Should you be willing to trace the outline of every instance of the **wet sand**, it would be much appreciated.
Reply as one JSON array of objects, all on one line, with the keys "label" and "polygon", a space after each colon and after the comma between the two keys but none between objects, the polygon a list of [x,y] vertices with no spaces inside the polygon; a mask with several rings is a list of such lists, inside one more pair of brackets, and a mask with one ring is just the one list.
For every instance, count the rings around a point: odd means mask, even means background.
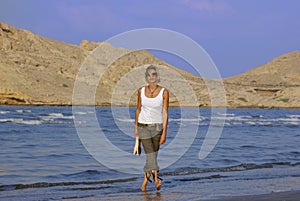
[{"label": "wet sand", "polygon": [[271,194],[254,195],[238,196],[227,197],[223,197],[216,200],[229,201],[251,201],[255,200],[264,201],[299,201],[300,199],[300,190],[296,191],[280,192],[269,193]]},{"label": "wet sand", "polygon": [[[255,200],[264,201],[296,201],[300,200],[300,189],[295,185],[296,190],[275,192],[271,191],[264,191],[264,193],[260,193],[254,190],[256,188],[252,185],[247,187],[248,191],[223,191],[216,185],[206,187],[208,188],[203,188],[204,184],[200,185],[189,183],[191,184],[177,186],[171,183],[165,183],[161,191],[156,191],[155,187],[149,183],[148,192],[141,192],[139,187],[140,181],[133,181],[131,182],[127,182],[122,185],[120,183],[116,184],[110,184],[106,186],[86,186],[82,185],[78,186],[57,186],[41,188],[29,188],[17,190],[8,190],[1,193],[0,200],[9,200],[13,201],[26,200],[65,200],[80,201],[109,200],[120,200],[124,201],[141,200],[147,201],[152,200],[168,201],[169,200],[179,201],[184,200],[203,200],[207,201],[211,200],[222,201],[251,201]],[[229,186],[233,183],[227,183],[227,185],[223,183],[221,186]],[[112,192],[117,189],[118,192]]]},{"label": "wet sand", "polygon": [[[189,194],[189,195],[177,193],[173,192],[174,193],[168,192],[169,193],[163,192],[143,192],[134,194],[112,195],[108,197],[105,197],[105,200],[140,200],[148,201],[149,200],[162,200],[160,201],[167,200],[200,200],[209,201],[213,200],[220,201],[272,201],[299,201],[300,199],[300,190],[296,190],[298,191],[276,192],[268,194],[255,195],[235,196],[227,196],[215,198],[204,198],[196,192]],[[77,199],[80,200],[82,199]]]}]

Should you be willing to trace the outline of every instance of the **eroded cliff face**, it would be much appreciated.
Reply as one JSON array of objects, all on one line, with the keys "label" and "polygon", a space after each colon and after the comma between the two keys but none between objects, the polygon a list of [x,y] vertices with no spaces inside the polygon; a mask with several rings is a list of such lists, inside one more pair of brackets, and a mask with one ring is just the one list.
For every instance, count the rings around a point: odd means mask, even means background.
[{"label": "eroded cliff face", "polygon": [[300,51],[294,51],[280,56],[267,63],[252,69],[240,75],[224,79],[224,82],[226,86],[228,106],[229,105],[240,107],[246,106],[263,107],[300,107]]},{"label": "eroded cliff face", "polygon": [[0,23],[0,76],[1,84],[0,88],[1,98],[1,104],[70,104],[70,99],[69,97],[72,92],[72,85],[77,72],[78,67],[88,53],[84,48],[56,41],[36,35],[26,30],[22,30],[6,24]]},{"label": "eroded cliff face", "polygon": [[[29,31],[16,28],[10,25],[4,23],[0,23],[0,79],[1,83],[0,90],[0,104],[22,104],[45,105],[71,105],[74,84],[81,66],[90,53],[97,47],[104,46],[107,51],[105,55],[99,55],[103,60],[93,66],[96,72],[98,68],[106,68],[105,73],[97,86],[95,97],[93,104],[100,105],[108,105],[112,104],[112,94],[116,86],[121,78],[133,69],[152,63],[164,65],[180,73],[186,77],[191,77],[192,79],[201,80],[200,78],[171,66],[160,60],[155,57],[147,51],[142,50],[138,51],[132,51],[121,48],[117,48],[105,42],[90,42],[84,39],[79,46],[64,43],[39,36]],[[122,101],[117,104],[124,105],[134,105],[136,101],[136,93],[128,92],[126,87],[123,94],[115,94],[114,98],[118,99],[122,99],[124,94],[131,95],[130,100],[126,102]],[[107,63],[109,59],[115,57],[119,53],[126,54],[111,64]],[[171,105],[179,105],[176,98],[171,92]],[[137,79],[144,80],[144,71],[141,76],[132,80],[134,83]],[[80,80],[87,83],[90,80]]]},{"label": "eroded cliff face", "polygon": [[[105,47],[106,51],[105,58],[96,64],[94,69],[105,68],[105,72],[96,87],[94,105],[136,105],[136,89],[146,83],[140,81],[144,79],[144,67],[152,62],[165,68],[161,72],[161,84],[169,89],[171,93],[170,105],[174,106],[235,107],[300,107],[300,52],[296,51],[282,55],[263,65],[255,68],[243,74],[221,80],[208,80],[183,71],[160,60],[145,50],[135,51],[115,47],[105,42],[91,42],[84,40],[79,46],[64,43],[36,35],[29,31],[16,28],[4,23],[0,23],[0,104],[49,105],[71,105],[74,86],[80,68],[90,53],[98,47]],[[189,100],[190,93],[186,91],[188,86],[194,94],[198,105]],[[108,60],[121,53],[124,55],[109,65]],[[221,93],[221,87],[225,87],[225,94]],[[81,80],[82,84],[89,80]],[[226,97],[226,102],[217,100],[225,100]]]}]

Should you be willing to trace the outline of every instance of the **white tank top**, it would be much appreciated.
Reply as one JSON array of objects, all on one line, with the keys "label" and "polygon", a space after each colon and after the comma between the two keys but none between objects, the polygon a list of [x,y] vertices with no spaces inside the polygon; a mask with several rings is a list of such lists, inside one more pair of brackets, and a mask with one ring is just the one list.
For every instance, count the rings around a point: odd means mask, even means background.
[{"label": "white tank top", "polygon": [[159,123],[163,123],[162,112],[163,100],[163,96],[164,88],[162,88],[157,96],[153,98],[149,98],[145,96],[145,88],[144,86],[141,90],[141,111],[139,115],[138,120],[139,123],[150,124]]}]

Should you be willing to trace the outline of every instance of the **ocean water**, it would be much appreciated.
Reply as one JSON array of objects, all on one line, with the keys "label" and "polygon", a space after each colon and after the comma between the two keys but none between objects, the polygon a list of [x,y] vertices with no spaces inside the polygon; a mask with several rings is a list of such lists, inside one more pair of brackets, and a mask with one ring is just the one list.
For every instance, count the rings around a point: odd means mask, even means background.
[{"label": "ocean water", "polygon": [[[147,193],[142,193],[139,188],[143,178],[144,153],[140,156],[133,156],[132,151],[134,143],[133,132],[133,122],[135,108],[87,108],[81,111],[72,111],[72,107],[30,107],[0,106],[0,200],[192,200],[211,199],[225,196],[258,194],[285,191],[300,190],[300,110],[274,109],[270,110],[258,109],[227,109],[226,113],[217,113],[213,115],[211,109],[175,108],[169,108],[169,124],[167,141],[161,148],[159,156],[161,166],[160,175],[163,179],[163,186],[160,192],[156,191],[153,184],[149,184]],[[213,150],[203,159],[199,159],[199,152],[206,139],[208,131],[214,127],[222,131],[218,137]],[[88,132],[95,134],[93,147],[100,143],[98,155],[93,154],[92,148],[84,142]],[[102,148],[103,136],[124,155],[119,155]],[[91,123],[95,116],[101,131]],[[100,132],[103,134],[101,138],[96,134]],[[134,159],[134,163],[129,162]]]}]

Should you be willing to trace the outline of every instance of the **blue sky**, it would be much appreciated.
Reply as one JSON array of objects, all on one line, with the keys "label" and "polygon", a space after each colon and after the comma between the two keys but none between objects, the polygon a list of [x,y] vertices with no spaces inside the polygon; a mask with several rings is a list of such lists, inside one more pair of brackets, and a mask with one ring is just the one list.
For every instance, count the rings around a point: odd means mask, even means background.
[{"label": "blue sky", "polygon": [[[296,0],[151,0],[50,0],[0,0],[0,21],[7,23],[20,28],[27,29],[37,34],[67,43],[78,44],[84,39],[100,42],[126,31],[142,28],[160,28],[169,29],[183,34],[191,38],[204,48],[214,61],[222,77],[237,75],[262,64],[282,54],[300,49],[300,1]],[[189,71],[192,69],[177,58],[163,54],[157,56],[178,67]]]}]

